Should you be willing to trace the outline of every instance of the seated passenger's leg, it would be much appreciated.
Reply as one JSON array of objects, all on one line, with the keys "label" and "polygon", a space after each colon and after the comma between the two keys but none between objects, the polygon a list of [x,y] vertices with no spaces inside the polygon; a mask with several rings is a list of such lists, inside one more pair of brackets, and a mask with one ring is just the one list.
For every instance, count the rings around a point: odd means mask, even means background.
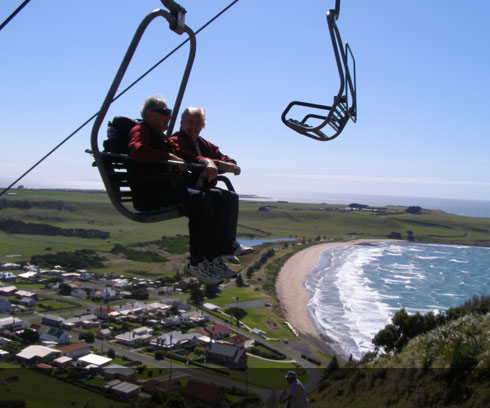
[{"label": "seated passenger's leg", "polygon": [[224,190],[212,188],[207,192],[212,200],[214,212],[214,232],[216,252],[215,256],[217,256],[231,253],[232,251],[233,236],[234,236],[232,216],[234,209],[234,204],[232,203],[231,196],[227,194]]},{"label": "seated passenger's leg", "polygon": [[214,229],[215,219],[214,212],[214,204],[211,198],[207,193],[200,191],[188,189],[188,195],[184,203],[184,208],[185,214],[189,219],[188,228],[189,226],[189,240],[191,260],[193,263],[202,261],[205,258],[213,257],[216,255]]}]

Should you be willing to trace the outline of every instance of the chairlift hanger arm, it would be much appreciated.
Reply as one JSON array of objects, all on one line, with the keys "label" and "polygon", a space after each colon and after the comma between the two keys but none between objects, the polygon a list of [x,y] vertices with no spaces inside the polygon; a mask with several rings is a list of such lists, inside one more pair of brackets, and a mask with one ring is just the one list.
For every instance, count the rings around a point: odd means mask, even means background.
[{"label": "chairlift hanger arm", "polygon": [[161,0],[161,2],[170,12],[176,19],[172,22],[169,21],[169,25],[170,29],[174,31],[178,34],[182,34],[185,30],[185,16],[186,10],[176,2],[172,0]]}]

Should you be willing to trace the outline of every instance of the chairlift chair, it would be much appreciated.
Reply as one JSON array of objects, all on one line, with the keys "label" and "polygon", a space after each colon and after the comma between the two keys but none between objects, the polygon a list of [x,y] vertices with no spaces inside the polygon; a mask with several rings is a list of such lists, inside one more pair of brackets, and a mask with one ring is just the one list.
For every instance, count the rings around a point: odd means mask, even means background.
[{"label": "chairlift chair", "polygon": [[[149,24],[157,17],[163,17],[169,24],[170,29],[180,35],[185,32],[188,36],[190,44],[188,57],[178,93],[175,102],[167,133],[172,134],[193,63],[196,50],[196,40],[194,32],[185,24],[185,10],[172,0],[161,0],[163,4],[170,12],[160,9],[155,10],[146,16],[138,27],[118,70],[110,88],[96,117],[91,134],[91,149],[90,153],[94,155],[95,165],[99,171],[109,197],[114,207],[124,216],[135,221],[146,223],[163,221],[183,216],[183,209],[177,205],[170,205],[149,211],[133,211],[123,204],[132,203],[133,198],[128,179],[128,168],[133,160],[129,155],[100,152],[98,144],[98,136],[100,127],[113,100],[119,86],[141,38]],[[205,168],[203,165],[166,161],[162,161],[161,164],[168,165]],[[218,180],[223,181],[229,190],[234,191],[232,184],[225,176],[219,176]]]},{"label": "chairlift chair", "polygon": [[[333,104],[330,106],[298,101],[292,101],[283,112],[281,118],[284,124],[299,133],[316,140],[325,141],[331,140],[335,138],[341,133],[349,119],[356,123],[357,117],[356,88],[356,77],[355,60],[351,48],[347,42],[344,48],[336,20],[338,19],[340,7],[340,0],[336,0],[335,8],[328,11],[326,17],[340,80],[340,87],[333,99]],[[286,117],[293,107],[313,108],[318,113],[309,113],[304,116],[302,120],[298,120]],[[350,62],[352,62],[353,72],[350,71]],[[315,120],[318,124],[312,124],[311,119]]]}]

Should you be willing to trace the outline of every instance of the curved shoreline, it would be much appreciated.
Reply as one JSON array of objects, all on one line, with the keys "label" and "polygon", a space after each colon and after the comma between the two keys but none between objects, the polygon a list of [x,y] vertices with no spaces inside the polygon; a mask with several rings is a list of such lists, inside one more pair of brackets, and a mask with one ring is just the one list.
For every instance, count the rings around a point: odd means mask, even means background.
[{"label": "curved shoreline", "polygon": [[328,337],[317,331],[314,326],[307,312],[307,305],[309,298],[309,294],[304,286],[304,282],[308,274],[319,265],[321,254],[324,250],[345,245],[353,245],[372,242],[387,242],[393,240],[387,239],[357,239],[357,240],[338,242],[333,242],[315,245],[300,251],[287,260],[279,272],[275,285],[277,297],[279,301],[283,314],[288,322],[298,331],[304,336],[308,338],[330,355],[336,354],[332,350],[328,345]]}]

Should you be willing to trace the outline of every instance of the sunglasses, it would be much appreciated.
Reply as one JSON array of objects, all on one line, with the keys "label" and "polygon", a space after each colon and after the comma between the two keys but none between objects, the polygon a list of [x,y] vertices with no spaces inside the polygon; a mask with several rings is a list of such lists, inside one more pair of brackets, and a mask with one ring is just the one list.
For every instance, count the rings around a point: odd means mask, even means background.
[{"label": "sunglasses", "polygon": [[167,116],[171,115],[172,111],[172,109],[168,108],[160,108],[158,109],[150,109],[153,111],[161,114]]}]

